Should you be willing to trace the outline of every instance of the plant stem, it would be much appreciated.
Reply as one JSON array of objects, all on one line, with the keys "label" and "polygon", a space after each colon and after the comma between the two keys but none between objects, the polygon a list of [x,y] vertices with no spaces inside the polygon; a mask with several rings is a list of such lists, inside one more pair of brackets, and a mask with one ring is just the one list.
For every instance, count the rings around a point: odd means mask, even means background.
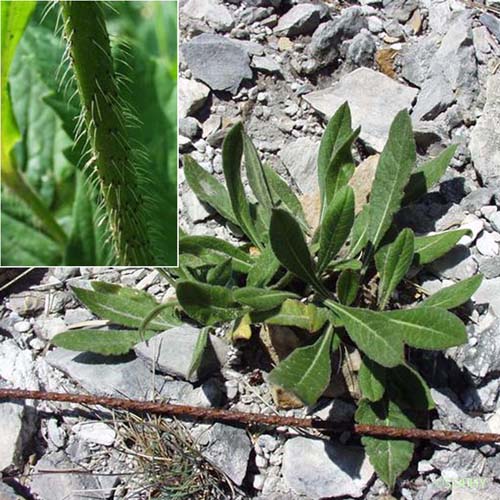
[{"label": "plant stem", "polygon": [[2,180],[9,188],[13,192],[27,204],[39,220],[43,223],[43,227],[49,236],[53,238],[57,243],[64,247],[67,242],[67,236],[50,211],[43,201],[28,183],[22,174],[12,163],[10,158],[6,158],[7,155],[2,155],[2,168],[1,172]]},{"label": "plant stem", "polygon": [[0,399],[15,400],[36,400],[66,402],[77,404],[96,405],[136,412],[154,413],[172,417],[208,421],[218,421],[237,424],[256,425],[264,425],[274,427],[285,426],[316,429],[336,433],[350,431],[360,435],[366,435],[382,438],[412,440],[416,439],[435,440],[446,442],[469,443],[495,443],[500,442],[500,434],[489,433],[466,432],[446,430],[432,430],[356,424],[352,425],[340,425],[336,422],[314,418],[302,418],[233,411],[229,410],[197,407],[193,406],[140,401],[108,397],[103,397],[81,394],[73,394],[13,389],[0,389]]},{"label": "plant stem", "polygon": [[91,167],[100,187],[106,221],[109,225],[113,244],[120,265],[150,265],[154,263],[150,253],[145,221],[143,200],[139,190],[138,178],[139,172],[136,156],[130,144],[126,118],[128,110],[120,95],[112,57],[109,38],[101,5],[95,1],[82,2],[65,0],[61,2],[65,31],[65,37],[69,47],[74,74],[76,79],[92,154]]}]

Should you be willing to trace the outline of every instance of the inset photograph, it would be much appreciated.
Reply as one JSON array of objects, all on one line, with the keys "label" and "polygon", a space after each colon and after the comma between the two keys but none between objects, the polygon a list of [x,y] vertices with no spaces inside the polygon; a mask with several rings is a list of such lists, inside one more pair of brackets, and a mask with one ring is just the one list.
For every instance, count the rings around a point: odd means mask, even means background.
[{"label": "inset photograph", "polygon": [[2,1],[2,90],[1,249],[0,265],[5,266],[171,266],[177,264],[177,1],[56,2]]}]

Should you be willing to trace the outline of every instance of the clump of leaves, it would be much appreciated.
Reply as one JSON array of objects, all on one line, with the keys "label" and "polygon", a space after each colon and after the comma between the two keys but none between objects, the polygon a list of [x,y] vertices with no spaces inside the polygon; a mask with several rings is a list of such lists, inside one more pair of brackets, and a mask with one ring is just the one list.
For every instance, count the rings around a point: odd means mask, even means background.
[{"label": "clump of leaves", "polygon": [[[223,169],[226,187],[188,156],[184,160],[185,177],[196,195],[239,229],[249,241],[239,246],[211,236],[180,236],[180,266],[167,273],[176,290],[179,313],[206,327],[231,322],[238,337],[251,335],[251,325],[283,325],[304,333],[307,340],[274,368],[269,375],[269,381],[292,392],[307,405],[315,403],[329,384],[332,373],[332,354],[345,346],[359,350],[362,360],[358,378],[362,397],[355,415],[358,423],[412,428],[418,423],[417,417],[434,406],[427,384],[407,359],[408,348],[439,350],[463,344],[467,339],[464,324],[450,311],[468,300],[481,283],[481,276],[476,276],[443,289],[422,301],[403,307],[394,300],[395,293],[411,268],[429,263],[450,251],[468,230],[456,230],[417,236],[410,228],[398,229],[393,220],[400,208],[418,199],[440,179],[455,151],[452,145],[435,159],[416,168],[416,149],[409,114],[403,110],[394,118],[387,142],[379,160],[369,199],[359,213],[355,213],[355,193],[348,183],[356,168],[351,149],[360,131],[352,129],[350,109],[345,103],[331,119],[322,138],[318,160],[318,180],[321,208],[318,228],[313,231],[308,226],[299,200],[285,181],[259,159],[256,149],[240,123],[231,128],[223,144]],[[409,465],[414,449],[413,442],[365,437],[362,441],[373,465],[381,478],[392,488],[397,478]],[[96,307],[109,296],[97,290],[84,297],[77,291],[79,298],[98,314],[128,326],[139,326],[141,311],[132,325]],[[75,340],[81,333],[57,335],[54,342],[65,347],[83,349]],[[118,331],[96,333],[85,340],[87,350],[95,350],[100,336],[120,335]],[[242,160],[254,199],[248,198],[242,179]],[[169,304],[154,311],[176,317],[174,307]],[[124,305],[114,301],[116,310]]]}]

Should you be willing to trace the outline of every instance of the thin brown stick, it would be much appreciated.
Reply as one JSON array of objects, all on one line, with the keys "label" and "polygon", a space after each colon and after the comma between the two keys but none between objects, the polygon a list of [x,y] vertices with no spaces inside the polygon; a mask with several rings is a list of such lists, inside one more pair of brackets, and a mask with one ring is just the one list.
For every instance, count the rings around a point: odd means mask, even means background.
[{"label": "thin brown stick", "polygon": [[39,400],[91,405],[96,405],[136,412],[153,413],[181,419],[190,419],[206,421],[217,421],[237,424],[270,426],[274,427],[285,426],[316,429],[336,433],[340,433],[348,430],[360,435],[394,439],[405,439],[410,440],[419,439],[463,443],[493,443],[500,442],[500,434],[490,433],[465,432],[446,430],[431,430],[402,428],[386,426],[366,425],[355,424],[350,426],[340,425],[331,421],[314,418],[302,418],[242,412],[221,409],[203,408],[193,406],[152,402],[122,399],[122,398],[103,397],[81,394],[71,394],[13,389],[0,389],[0,399],[21,400]]}]

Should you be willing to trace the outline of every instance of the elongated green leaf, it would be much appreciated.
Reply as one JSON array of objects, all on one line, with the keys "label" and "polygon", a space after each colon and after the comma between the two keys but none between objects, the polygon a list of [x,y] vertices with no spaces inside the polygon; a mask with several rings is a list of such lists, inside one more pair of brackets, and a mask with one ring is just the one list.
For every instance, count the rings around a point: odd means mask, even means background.
[{"label": "elongated green leaf", "polygon": [[361,269],[362,267],[362,262],[356,259],[347,259],[349,260],[344,260],[333,262],[330,267],[334,269],[336,271],[342,271],[346,270],[357,271]]},{"label": "elongated green leaf", "polygon": [[415,201],[426,193],[440,180],[450,163],[457,149],[457,145],[451,145],[442,152],[439,156],[432,160],[417,168],[411,176],[408,184],[406,187],[404,197],[402,204],[406,205]]},{"label": "elongated green leaf", "polygon": [[[158,304],[151,295],[143,291],[102,282],[95,281],[91,283],[94,290],[71,287],[77,298],[97,316],[123,326],[139,328],[145,318]],[[147,327],[153,330],[165,330],[181,324],[180,320],[175,313],[174,307],[163,310]]]},{"label": "elongated green leaf", "polygon": [[263,323],[277,325],[298,327],[313,333],[321,329],[330,318],[330,313],[326,308],[318,307],[313,304],[305,304],[293,299],[286,299],[279,307],[270,311],[252,311],[250,315],[253,323]]},{"label": "elongated green leaf", "polygon": [[437,307],[420,307],[412,309],[389,311],[382,313],[389,322],[392,329],[404,342],[413,347],[432,350],[439,350],[463,344],[467,341],[467,336],[465,327],[458,317],[444,309]]},{"label": "elongated green leaf", "polygon": [[388,391],[391,400],[395,401],[400,408],[407,408],[411,410],[432,410],[435,406],[430,390],[426,382],[418,372],[408,364],[403,364],[387,370]]},{"label": "elongated green leaf", "polygon": [[[369,457],[371,463],[375,469],[379,477],[392,489],[398,476],[407,469],[411,461],[414,450],[414,443],[408,441],[383,438],[377,438],[365,436],[361,440]],[[389,426],[403,428],[414,428],[415,426],[411,420],[405,415],[395,403],[384,401],[373,403],[363,400],[358,407],[355,417],[358,424]]]},{"label": "elongated green leaf", "polygon": [[246,288],[241,288],[234,291],[234,299],[241,304],[249,306],[254,310],[266,311],[278,307],[287,299],[298,299],[299,297],[295,294],[290,292],[277,290],[272,290],[254,287],[244,287]]},{"label": "elongated green leaf", "polygon": [[322,200],[326,189],[326,178],[332,158],[337,150],[342,146],[352,132],[351,117],[350,107],[346,101],[338,109],[329,121],[322,138],[318,154],[318,184],[320,188],[320,195]]},{"label": "elongated green leaf", "polygon": [[354,270],[350,269],[344,269],[339,276],[336,286],[336,291],[338,299],[341,304],[347,305],[351,305],[355,300],[357,296],[360,285],[360,277],[359,273]]},{"label": "elongated green leaf", "polygon": [[342,306],[330,300],[326,300],[325,305],[330,308],[343,322],[348,334],[362,352],[372,360],[386,367],[391,367],[399,365],[403,360],[403,342],[401,336],[390,320],[381,313],[365,309]]},{"label": "elongated green leaf", "polygon": [[247,279],[247,286],[259,287],[263,287],[268,285],[276,274],[280,267],[280,264],[271,248],[267,247],[263,251],[260,256],[256,259],[254,264],[248,274]]},{"label": "elongated green leaf", "polygon": [[447,309],[451,309],[459,306],[468,301],[479,287],[483,279],[483,275],[476,275],[476,276],[463,280],[460,282],[440,290],[422,302],[422,306],[428,306],[441,307]]},{"label": "elongated green leaf", "polygon": [[289,211],[297,220],[305,232],[309,230],[308,225],[305,219],[302,205],[297,197],[287,182],[284,181],[272,168],[267,165],[264,165],[264,171],[267,182],[271,190],[273,200],[276,204],[277,208],[283,208]]},{"label": "elongated green leaf", "polygon": [[313,261],[300,226],[293,216],[286,211],[281,209],[273,209],[270,227],[270,241],[273,252],[284,267],[307,283],[311,284],[319,293],[324,293],[324,287],[316,276]]},{"label": "elongated green leaf", "polygon": [[232,208],[228,192],[219,181],[200,166],[194,159],[189,156],[184,156],[184,172],[186,180],[193,191],[200,200],[210,205],[223,217],[237,226],[238,222]]},{"label": "elongated green leaf", "polygon": [[224,287],[188,281],[178,281],[176,288],[176,292],[178,300],[184,311],[193,319],[207,326],[226,321],[231,321],[243,315],[247,311],[234,301],[233,294],[230,290]]},{"label": "elongated green leaf", "polygon": [[378,364],[366,357],[364,357],[359,371],[358,378],[361,393],[363,397],[373,402],[380,400],[383,396],[385,392],[386,380],[386,373],[393,369],[388,369]]},{"label": "elongated green leaf", "polygon": [[2,193],[2,211],[1,228],[2,232],[1,243],[2,264],[12,266],[42,266],[51,265],[56,266],[60,264],[62,259],[60,247],[56,242],[41,231],[31,222],[30,217],[25,217],[26,208],[23,204],[21,207],[17,200],[8,199],[6,193]]},{"label": "elongated green leaf", "polygon": [[251,256],[247,253],[239,248],[224,240],[210,236],[181,236],[179,243],[179,250],[180,254],[187,253],[198,256],[210,264],[218,264],[223,260],[227,259],[227,257],[231,257],[235,271],[246,273],[250,270],[254,262]]},{"label": "elongated green leaf", "polygon": [[52,343],[57,346],[70,350],[84,352],[91,352],[104,355],[122,355],[127,353],[137,344],[145,340],[148,340],[159,333],[156,331],[146,331],[142,338],[138,330],[75,330],[61,333],[57,335],[52,339]]},{"label": "elongated green leaf", "polygon": [[415,238],[415,251],[417,264],[421,265],[429,263],[439,258],[449,252],[463,236],[470,233],[470,230],[466,229],[458,229]]},{"label": "elongated green leaf", "polygon": [[85,180],[83,173],[77,172],[77,186],[75,198],[73,206],[73,225],[69,240],[65,250],[65,265],[106,265],[108,262],[108,254],[105,242],[104,227],[97,224],[96,216],[97,208],[94,195],[91,184]]},{"label": "elongated green leaf", "polygon": [[242,132],[243,136],[243,150],[244,154],[246,171],[249,184],[256,198],[262,206],[268,210],[270,215],[270,209],[274,206],[271,191],[264,173],[264,169],[259,157],[257,150],[251,140],[245,132]]},{"label": "elongated green leaf", "polygon": [[229,286],[232,282],[232,276],[233,270],[232,263],[232,259],[228,258],[211,268],[207,273],[207,278],[206,280],[208,284],[223,286]]},{"label": "elongated green leaf", "polygon": [[320,235],[320,246],[318,256],[318,273],[322,272],[326,267],[338,253],[346,241],[350,233],[354,220],[354,203],[355,205],[354,193],[351,187],[345,186],[338,192],[327,207],[321,224]]},{"label": "elongated green leaf", "polygon": [[414,232],[410,229],[405,227],[393,242],[379,249],[375,256],[376,267],[380,277],[378,294],[378,301],[380,309],[384,309],[390,297],[400,282],[404,277],[408,271],[414,258]]},{"label": "elongated green leaf", "polygon": [[36,6],[36,1],[27,1],[19,2],[7,1],[1,3],[1,59],[2,63],[1,76],[1,87],[2,105],[1,120],[2,142],[2,173],[6,167],[5,162],[8,158],[11,150],[14,145],[20,138],[19,131],[12,110],[8,86],[8,77],[10,69],[15,53],[18,44],[29,20]]},{"label": "elongated green leaf", "polygon": [[325,390],[329,383],[331,375],[331,348],[333,329],[330,328],[312,345],[295,349],[286,359],[281,362],[273,369],[269,375],[269,381],[274,384],[282,387],[293,392],[299,399],[307,405],[311,405],[316,402]]},{"label": "elongated green leaf", "polygon": [[416,148],[412,130],[411,119],[407,111],[401,111],[396,116],[391,126],[387,142],[381,154],[371,192],[369,205],[370,209],[369,240],[376,249],[391,224],[394,214],[399,210],[405,187],[410,179],[411,172],[416,160]]},{"label": "elongated green leaf", "polygon": [[321,219],[323,219],[326,208],[331,202],[338,191],[343,187],[347,185],[354,172],[355,168],[351,150],[354,142],[357,138],[360,132],[360,127],[352,132],[349,136],[333,155],[325,177],[325,188],[322,199]]},{"label": "elongated green leaf", "polygon": [[350,242],[348,257],[352,259],[359,255],[359,254],[365,247],[368,241],[368,233],[370,216],[369,205],[365,205],[361,212],[357,215],[354,222],[349,240]]},{"label": "elongated green leaf", "polygon": [[196,342],[192,357],[191,364],[188,371],[188,380],[197,372],[200,367],[207,346],[209,341],[209,328],[202,328]]},{"label": "elongated green leaf", "polygon": [[222,152],[223,170],[232,210],[240,227],[253,243],[255,246],[260,247],[260,239],[256,232],[250,209],[250,205],[246,197],[241,177],[241,163],[243,151],[243,127],[241,123],[237,123],[227,134],[223,143]]}]

